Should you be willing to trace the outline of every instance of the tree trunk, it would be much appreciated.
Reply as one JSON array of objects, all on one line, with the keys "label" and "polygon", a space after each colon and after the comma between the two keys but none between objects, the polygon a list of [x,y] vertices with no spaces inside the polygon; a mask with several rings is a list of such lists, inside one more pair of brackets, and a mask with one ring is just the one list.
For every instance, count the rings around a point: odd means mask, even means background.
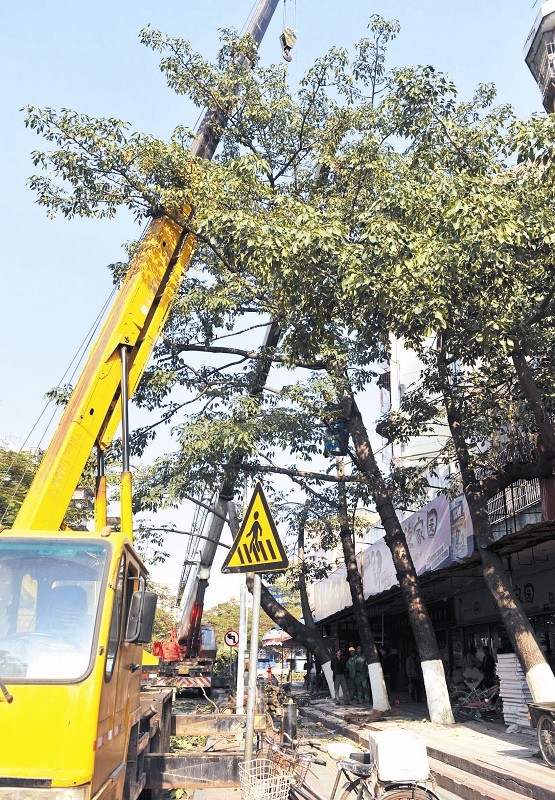
[{"label": "tree trunk", "polygon": [[493,539],[487,509],[487,503],[475,485],[465,483],[464,492],[468,503],[474,531],[482,564],[485,583],[492,596],[499,611],[500,617],[523,669],[534,702],[555,702],[555,677],[542,652],[531,624],[513,589],[509,576],[500,557],[487,547]]},{"label": "tree trunk", "polygon": [[445,349],[439,352],[439,373],[442,381],[443,397],[449,426],[461,472],[464,493],[467,500],[483,569],[484,579],[498,609],[501,620],[510,638],[525,675],[534,702],[555,701],[555,676],[546,661],[522,605],[513,590],[510,579],[500,557],[489,549],[493,536],[489,519],[486,496],[470,464],[470,456],[466,441],[463,420],[453,393],[445,363]]},{"label": "tree trunk", "polygon": [[356,453],[358,467],[368,479],[371,492],[385,532],[384,539],[392,554],[394,565],[421,662],[428,706],[431,722],[450,724],[454,722],[445,677],[444,667],[440,655],[434,630],[420,590],[416,573],[403,530],[399,521],[384,480],[376,461],[362,417],[354,398],[351,393],[351,411],[349,426]]},{"label": "tree trunk", "polygon": [[[332,699],[335,699],[335,695],[331,667],[331,654],[329,645],[323,639],[316,628],[312,629],[308,628],[287,611],[273,596],[263,583],[261,589],[261,606],[265,612],[275,623],[289,634],[294,640],[299,643],[314,655],[320,664],[328,685]],[[248,590],[252,593],[254,580],[249,573],[247,579]]]},{"label": "tree trunk", "polygon": [[316,629],[316,625],[314,621],[308,598],[308,594],[305,575],[303,570],[304,566],[304,537],[306,521],[308,516],[309,504],[308,499],[305,503],[299,519],[298,538],[298,562],[300,566],[298,581],[299,591],[304,623],[307,628]]},{"label": "tree trunk", "polygon": [[[353,611],[361,642],[367,661],[373,708],[382,711],[389,710],[390,706],[381,663],[369,621],[365,604],[362,579],[357,563],[353,533],[349,522],[345,486],[344,480],[338,482],[340,535],[347,572],[347,580],[351,594]],[[344,463],[343,458],[337,458],[337,472],[340,479],[344,476]]]},{"label": "tree trunk", "polygon": [[555,458],[555,430],[532,371],[522,349],[516,348],[511,355],[521,389],[533,414],[538,430],[538,438],[537,447],[539,458],[551,461]]}]

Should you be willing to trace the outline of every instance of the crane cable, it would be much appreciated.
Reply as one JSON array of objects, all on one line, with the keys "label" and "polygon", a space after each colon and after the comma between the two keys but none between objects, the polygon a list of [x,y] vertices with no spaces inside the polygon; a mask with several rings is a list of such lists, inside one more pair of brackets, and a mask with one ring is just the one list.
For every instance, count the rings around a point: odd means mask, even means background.
[{"label": "crane cable", "polygon": [[295,0],[293,28],[287,26],[287,0],[284,0],[283,9],[282,33],[279,38],[282,49],[282,54],[285,61],[289,63],[292,61],[291,51],[295,44],[297,39],[295,31],[296,23],[296,0]]},{"label": "crane cable", "polygon": [[[59,390],[63,385],[67,378],[70,384],[88,352],[91,343],[96,334],[117,290],[117,286],[115,284],[109,295],[68,365],[64,373],[53,391]],[[18,450],[14,451],[13,457],[6,467],[4,472],[0,477],[0,483],[8,481],[10,472],[19,456],[24,452],[26,446],[45,413],[54,401],[50,399],[45,405]],[[10,504],[14,502],[25,478],[31,470],[27,465],[21,475],[18,483],[6,499],[6,506],[0,520],[1,525],[4,521],[7,515]],[[57,406],[50,416],[44,428],[35,451],[40,452],[42,443],[57,413]]]}]

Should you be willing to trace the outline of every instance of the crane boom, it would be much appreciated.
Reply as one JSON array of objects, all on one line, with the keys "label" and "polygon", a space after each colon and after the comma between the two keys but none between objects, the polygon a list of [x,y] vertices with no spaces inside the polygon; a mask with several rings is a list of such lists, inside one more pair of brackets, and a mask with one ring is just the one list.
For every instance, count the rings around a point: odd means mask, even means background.
[{"label": "crane boom", "polygon": [[[235,448],[229,455],[223,481],[212,503],[212,512],[208,518],[203,518],[207,523],[207,536],[198,546],[199,559],[192,567],[186,588],[183,584],[183,574],[178,593],[180,602],[183,598],[183,611],[177,634],[178,643],[185,647],[187,654],[197,651],[200,645],[199,634],[205,595],[215,554],[219,543],[228,511],[229,503],[233,497],[237,478],[237,468],[245,455],[240,448]],[[272,362],[270,351],[276,347],[282,333],[280,326],[272,320],[268,325],[262,346],[263,355],[252,376],[249,387],[249,396],[256,398],[260,396],[266,383]]]},{"label": "crane boom", "polygon": [[[195,240],[193,235],[185,233],[182,226],[172,218],[162,215],[152,221],[133,260],[129,271],[68,403],[53,438],[12,527],[16,530],[56,530],[60,528],[70,501],[94,445],[104,450],[109,446],[121,419],[120,389],[121,379],[120,346],[128,346],[128,396],[133,396],[192,258]],[[229,109],[218,107],[206,111],[191,151],[193,157],[211,159],[216,149]],[[278,0],[261,0],[247,30],[259,45],[278,4]],[[190,218],[191,209],[186,207],[181,214],[184,219]]]},{"label": "crane boom", "polygon": [[[155,768],[145,756],[169,746],[170,710],[167,695],[160,696],[160,706],[155,708],[152,695],[141,695],[142,646],[151,640],[157,595],[147,590],[147,570],[131,540],[132,528],[131,476],[126,444],[128,427],[127,400],[134,394],[194,253],[195,239],[190,227],[191,208],[185,207],[176,217],[163,213],[152,219],[79,379],[12,530],[0,530],[0,707],[2,719],[2,746],[0,750],[0,795],[65,800],[137,800]],[[121,419],[123,427],[122,532],[112,531],[98,515],[95,533],[58,531],[92,448],[97,445],[100,463]],[[206,113],[190,157],[211,159],[234,103]],[[259,44],[279,0],[260,0],[248,30]],[[157,727],[149,725],[153,713],[158,714]],[[99,484],[106,480],[99,469]]]},{"label": "crane boom", "polygon": [[129,380],[129,396],[133,395],[146,366],[157,338],[162,330],[173,300],[190,262],[194,248],[194,237],[183,233],[182,227],[170,218],[164,216],[153,220],[132,262],[130,269],[90,354],[48,449],[13,525],[13,529],[42,530],[58,530],[95,442],[104,450],[109,445],[121,417],[120,391],[121,375],[119,348],[124,345],[128,346]]}]

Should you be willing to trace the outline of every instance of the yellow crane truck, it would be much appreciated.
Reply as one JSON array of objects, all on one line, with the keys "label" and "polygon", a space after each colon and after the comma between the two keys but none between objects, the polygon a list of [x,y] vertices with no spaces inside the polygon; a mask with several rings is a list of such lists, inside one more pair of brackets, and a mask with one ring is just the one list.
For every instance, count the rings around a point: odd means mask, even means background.
[{"label": "yellow crane truck", "polygon": [[[151,222],[79,379],[12,529],[0,532],[0,800],[134,800],[142,790],[146,777],[140,763],[147,736],[141,727],[141,645],[151,639],[156,597],[145,589],[147,571],[133,545],[131,482],[128,454],[128,399],[133,396],[191,259],[195,240],[179,223],[163,214]],[[99,465],[95,501],[95,533],[80,533],[60,529],[70,501],[92,449],[96,447]],[[103,471],[103,455],[122,422],[123,460],[121,480],[121,532],[113,532],[106,524],[106,481]],[[217,144],[213,119],[222,127],[222,110],[207,113],[191,153],[211,159]],[[279,0],[261,0],[247,29],[259,43]],[[187,220],[191,209],[183,209],[183,218]]]}]

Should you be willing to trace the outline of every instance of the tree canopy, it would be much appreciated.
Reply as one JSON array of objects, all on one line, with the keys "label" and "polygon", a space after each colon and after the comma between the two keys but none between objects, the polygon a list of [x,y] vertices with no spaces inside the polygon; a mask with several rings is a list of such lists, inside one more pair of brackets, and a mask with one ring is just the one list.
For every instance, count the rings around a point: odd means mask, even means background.
[{"label": "tree canopy", "polygon": [[[225,120],[219,154],[212,162],[190,156],[191,132],[179,126],[167,143],[133,132],[120,120],[98,120],[66,111],[28,109],[27,122],[50,142],[50,151],[33,155],[41,172],[30,181],[49,214],[111,216],[123,204],[140,219],[165,212],[198,237],[195,269],[184,283],[152,365],[135,399],[173,425],[176,448],[142,472],[137,486],[143,509],[152,510],[219,487],[230,452],[242,452],[240,469],[256,478],[279,470],[328,507],[337,508],[335,465],[318,460],[325,440],[343,420],[351,434],[349,488],[351,504],[376,502],[390,543],[402,565],[403,532],[385,504],[423,501],[435,461],[411,468],[393,463],[378,466],[368,433],[373,425],[366,392],[388,368],[390,335],[399,338],[423,360],[422,382],[408,393],[399,413],[388,415],[379,428],[392,442],[407,440],[437,423],[448,427],[447,445],[435,460],[459,461],[459,481],[483,501],[519,477],[553,475],[555,436],[553,429],[553,228],[551,221],[555,121],[550,116],[519,120],[509,106],[496,107],[494,87],[482,85],[469,100],[460,100],[452,81],[429,66],[386,71],[386,47],[399,25],[373,16],[369,36],[348,50],[333,47],[291,88],[286,66],[261,66],[249,40],[224,32],[218,61],[211,65],[186,43],[147,28],[142,34],[143,43],[157,51],[169,86],[201,106],[216,106]],[[250,394],[251,377],[263,357],[274,363],[261,396]],[[269,319],[280,330],[276,345],[261,348],[262,330]],[[137,433],[134,446],[142,454],[160,420]],[[249,65],[235,57],[247,52]]]},{"label": "tree canopy", "polygon": [[0,448],[0,523],[5,527],[10,527],[34,476],[38,463],[38,457],[29,451],[15,451],[10,449]]}]

